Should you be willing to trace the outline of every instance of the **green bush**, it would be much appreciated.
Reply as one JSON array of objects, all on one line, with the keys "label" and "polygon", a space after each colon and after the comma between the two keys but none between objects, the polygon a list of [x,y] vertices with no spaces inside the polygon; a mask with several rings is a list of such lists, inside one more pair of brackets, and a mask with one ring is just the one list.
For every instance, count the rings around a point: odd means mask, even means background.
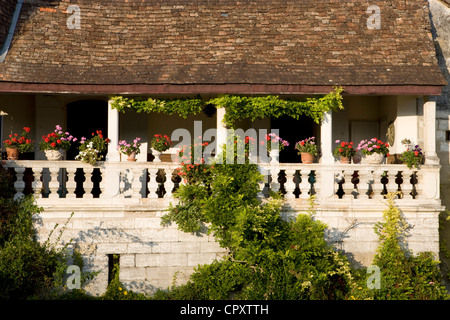
[{"label": "green bush", "polygon": [[28,197],[17,200],[10,199],[0,198],[0,215],[1,215],[0,226],[0,299],[14,299],[49,298],[52,294],[56,280],[55,275],[59,271],[66,265],[66,252],[41,245],[37,241],[32,216],[41,210],[34,205],[32,199]]},{"label": "green bush", "polygon": [[176,194],[180,201],[176,206],[170,208],[164,219],[164,223],[176,222],[181,230],[190,232],[194,231],[201,232],[200,226],[206,226],[223,248],[227,249],[229,254],[225,259],[197,269],[188,284],[173,288],[166,292],[159,292],[156,297],[168,299],[261,299],[337,299],[344,298],[353,281],[347,259],[328,245],[324,238],[325,224],[314,220],[310,214],[300,214],[293,220],[283,219],[281,215],[282,200],[279,194],[272,194],[270,198],[262,202],[257,196],[259,192],[259,182],[262,178],[255,164],[222,164],[214,163],[209,170],[204,171],[209,175],[180,187]]},{"label": "green bush", "polygon": [[367,288],[366,283],[368,279],[368,275],[363,270],[358,273],[358,283],[353,287],[349,298],[354,299],[397,300],[441,300],[447,298],[446,290],[442,282],[442,277],[439,267],[439,263],[431,252],[422,252],[416,255],[410,250],[406,248],[405,241],[408,234],[408,226],[398,207],[394,203],[395,194],[387,194],[387,207],[383,214],[383,221],[376,224],[375,231],[379,237],[380,243],[373,261],[373,265],[378,266],[380,271],[380,289],[373,289]]}]

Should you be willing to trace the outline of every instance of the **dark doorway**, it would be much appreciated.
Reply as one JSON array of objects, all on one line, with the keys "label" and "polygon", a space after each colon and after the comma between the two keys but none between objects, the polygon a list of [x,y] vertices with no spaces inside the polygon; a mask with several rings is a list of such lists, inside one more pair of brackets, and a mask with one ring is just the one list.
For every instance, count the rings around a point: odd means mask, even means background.
[{"label": "dark doorway", "polygon": [[[98,130],[102,130],[102,131],[106,139],[107,136],[108,118],[108,103],[104,100],[80,100],[67,104],[67,131],[79,140],[84,136],[88,139]],[[78,154],[78,149],[79,143],[74,143],[68,151],[67,154],[67,160],[74,160],[76,155]]]},{"label": "dark doorway", "polygon": [[[281,138],[289,142],[289,146],[280,152],[280,157],[279,161],[283,163],[298,163],[302,161],[296,150],[294,149],[296,142],[314,136],[315,128],[314,121],[307,117],[303,117],[297,120],[287,116],[283,116],[276,119],[271,119],[271,129],[278,129]],[[318,140],[316,136],[316,143],[318,143]]]}]

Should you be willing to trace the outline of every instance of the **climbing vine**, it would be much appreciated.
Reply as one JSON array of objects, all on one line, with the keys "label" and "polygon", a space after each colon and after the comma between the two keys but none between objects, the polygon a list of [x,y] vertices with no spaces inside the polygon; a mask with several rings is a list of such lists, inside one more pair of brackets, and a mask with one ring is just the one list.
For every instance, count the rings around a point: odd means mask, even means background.
[{"label": "climbing vine", "polygon": [[139,113],[144,112],[149,113],[153,112],[162,113],[170,115],[177,115],[183,118],[200,113],[206,105],[212,104],[219,108],[226,108],[226,113],[224,119],[225,125],[230,128],[234,128],[236,121],[246,119],[255,120],[269,117],[276,118],[283,116],[287,116],[297,119],[302,116],[307,116],[319,124],[323,119],[324,113],[343,109],[342,98],[341,94],[343,89],[337,86],[333,91],[326,95],[318,98],[308,98],[303,101],[288,99],[283,99],[278,96],[271,95],[254,97],[229,95],[225,95],[220,97],[208,100],[203,100],[199,98],[172,99],[134,98],[129,98],[121,96],[116,96],[112,98],[112,107],[121,112],[134,111]]}]

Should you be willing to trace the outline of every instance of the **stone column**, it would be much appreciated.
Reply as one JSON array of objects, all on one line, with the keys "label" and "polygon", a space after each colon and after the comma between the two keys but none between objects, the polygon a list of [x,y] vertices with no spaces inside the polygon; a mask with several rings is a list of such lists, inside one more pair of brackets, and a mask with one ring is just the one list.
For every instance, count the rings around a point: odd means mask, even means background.
[{"label": "stone column", "polygon": [[425,124],[424,133],[424,151],[426,159],[424,164],[439,164],[439,159],[437,155],[436,148],[436,101],[431,97],[429,97],[424,104],[423,110],[424,116],[424,126]]},{"label": "stone column", "polygon": [[221,108],[219,107],[217,108],[216,117],[216,126],[217,130],[216,139],[216,158],[222,151],[222,145],[227,143],[227,129],[224,123],[223,122],[226,111],[225,108]]},{"label": "stone column", "polygon": [[320,160],[321,164],[330,164],[334,163],[333,150],[332,151],[333,146],[332,135],[332,112],[330,111],[326,113],[325,112],[323,121],[321,125],[321,150],[322,156]]},{"label": "stone column", "polygon": [[103,181],[104,181],[104,196],[102,193],[101,197],[105,197],[109,198],[119,195],[120,187],[120,173],[119,168],[112,166],[111,162],[120,161],[120,157],[118,152],[117,147],[119,140],[119,114],[118,110],[111,107],[111,99],[108,102],[108,137],[110,141],[106,158]]},{"label": "stone column", "polygon": [[335,192],[334,189],[335,184],[333,167],[334,161],[333,153],[332,149],[333,145],[332,136],[332,112],[330,111],[326,113],[325,112],[323,121],[321,125],[321,150],[322,156],[319,162],[323,165],[317,174],[318,182],[320,186],[320,190],[318,196],[319,200],[322,199],[332,198]]},{"label": "stone column", "polygon": [[111,107],[111,99],[108,102],[108,137],[110,140],[108,147],[108,152],[105,160],[109,162],[114,161],[119,161],[120,159],[119,154],[117,150],[117,146],[119,141],[119,114],[118,110]]}]

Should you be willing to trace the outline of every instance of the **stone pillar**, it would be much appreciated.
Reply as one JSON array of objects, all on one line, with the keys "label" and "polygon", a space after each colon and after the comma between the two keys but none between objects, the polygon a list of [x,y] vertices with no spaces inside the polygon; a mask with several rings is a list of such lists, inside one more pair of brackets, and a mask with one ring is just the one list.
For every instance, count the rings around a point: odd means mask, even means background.
[{"label": "stone pillar", "polygon": [[105,160],[109,162],[114,161],[119,161],[120,159],[119,154],[117,150],[117,146],[119,141],[119,114],[118,110],[111,107],[111,99],[108,102],[108,137],[110,140],[108,147],[108,152]]},{"label": "stone pillar", "polygon": [[218,107],[217,109],[216,116],[216,126],[217,130],[216,139],[216,156],[220,154],[222,151],[222,145],[227,143],[227,129],[224,123],[223,122],[226,111],[222,106],[222,108]]},{"label": "stone pillar", "polygon": [[333,166],[334,163],[332,133],[332,112],[330,111],[326,113],[325,112],[323,121],[321,125],[321,150],[322,156],[320,160],[321,164],[329,165],[331,166],[322,166],[318,175],[320,187],[320,191],[317,197],[324,199],[331,198],[334,196],[335,190],[334,191],[335,186]]},{"label": "stone pillar", "polygon": [[106,157],[105,167],[104,172],[104,193],[100,196],[108,198],[118,196],[120,191],[120,173],[119,168],[112,166],[108,163],[111,162],[120,161],[120,156],[117,150],[117,146],[119,141],[119,114],[118,110],[111,107],[111,100],[108,101],[108,138],[110,139],[110,143],[108,145],[108,151]]},{"label": "stone pillar", "polygon": [[436,148],[436,101],[430,97],[429,97],[424,104],[423,110],[424,114],[424,126],[425,124],[424,133],[424,151],[426,159],[424,164],[439,164],[439,159],[437,155]]},{"label": "stone pillar", "polygon": [[323,121],[321,125],[321,150],[322,156],[320,160],[321,164],[330,164],[334,163],[333,151],[332,130],[332,112],[330,111],[326,113],[325,112]]}]

